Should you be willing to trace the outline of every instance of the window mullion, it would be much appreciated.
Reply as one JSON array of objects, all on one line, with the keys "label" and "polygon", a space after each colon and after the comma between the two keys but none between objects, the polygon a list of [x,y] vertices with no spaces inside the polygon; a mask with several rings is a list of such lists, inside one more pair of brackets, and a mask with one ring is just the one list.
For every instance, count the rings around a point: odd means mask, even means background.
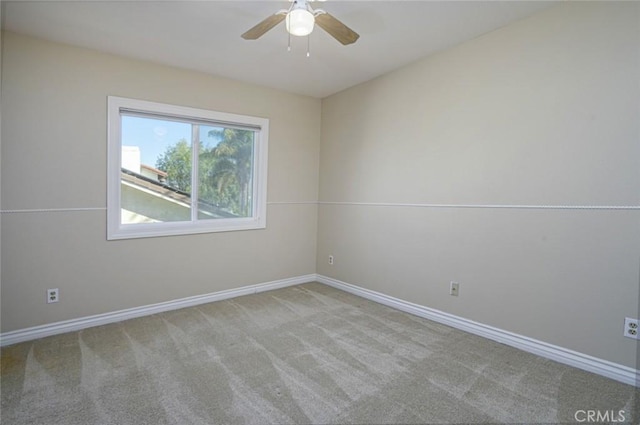
[{"label": "window mullion", "polygon": [[199,179],[198,178],[199,173],[198,169],[199,151],[199,124],[192,124],[192,148],[191,193],[191,221],[195,222],[198,218],[198,201],[199,197],[198,184]]}]

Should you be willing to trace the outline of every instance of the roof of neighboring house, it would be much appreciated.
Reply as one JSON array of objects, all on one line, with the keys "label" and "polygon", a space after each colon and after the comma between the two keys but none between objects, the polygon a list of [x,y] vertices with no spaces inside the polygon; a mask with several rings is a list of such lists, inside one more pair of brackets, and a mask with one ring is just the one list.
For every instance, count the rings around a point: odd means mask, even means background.
[{"label": "roof of neighboring house", "polygon": [[[191,203],[191,194],[166,184],[132,171],[125,168],[121,168],[121,180],[130,184],[152,192],[158,195],[173,201],[190,205]],[[210,214],[219,218],[236,218],[238,216],[222,209],[215,205],[205,201],[198,200],[198,210],[205,213]],[[166,173],[160,170],[156,170],[151,167],[142,165],[144,167],[153,170],[158,171],[166,176]]]},{"label": "roof of neighboring house", "polygon": [[163,171],[145,164],[140,164],[140,167],[150,171],[164,177],[167,177],[168,175],[167,173]]}]

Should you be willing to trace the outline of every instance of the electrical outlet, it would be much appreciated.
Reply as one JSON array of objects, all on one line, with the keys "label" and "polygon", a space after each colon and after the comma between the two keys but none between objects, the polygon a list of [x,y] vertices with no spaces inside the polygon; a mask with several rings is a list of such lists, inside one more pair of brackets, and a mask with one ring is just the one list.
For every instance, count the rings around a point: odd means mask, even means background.
[{"label": "electrical outlet", "polygon": [[451,281],[450,284],[450,295],[454,296],[458,296],[459,294],[459,283],[454,281]]},{"label": "electrical outlet", "polygon": [[333,255],[329,255],[328,260],[328,264],[333,265],[334,263],[334,259]]},{"label": "electrical outlet", "polygon": [[47,303],[57,303],[59,300],[59,291],[58,287],[53,289],[47,289]]},{"label": "electrical outlet", "polygon": [[624,331],[623,336],[634,339],[640,339],[639,334],[640,329],[639,328],[639,323],[638,319],[630,318],[625,318]]}]

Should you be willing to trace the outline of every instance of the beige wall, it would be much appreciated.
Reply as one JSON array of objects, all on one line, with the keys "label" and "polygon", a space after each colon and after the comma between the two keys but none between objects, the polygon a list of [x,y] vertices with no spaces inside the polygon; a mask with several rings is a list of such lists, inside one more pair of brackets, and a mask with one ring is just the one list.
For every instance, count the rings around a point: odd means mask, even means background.
[{"label": "beige wall", "polygon": [[[6,33],[4,37],[2,71],[2,210],[64,209],[58,212],[28,211],[2,214],[2,332],[58,321],[302,275],[315,273],[317,206],[305,202],[317,200],[321,100],[253,86],[188,71],[137,61]],[[268,202],[288,202],[268,205],[267,230],[116,241],[106,241],[106,96],[112,95],[270,118]],[[46,288],[60,288],[61,302],[49,305],[44,302]],[[93,210],[67,210],[80,208],[97,208]]]},{"label": "beige wall", "polygon": [[[379,292],[635,368],[636,342],[622,336],[624,316],[638,317],[640,253],[640,210],[603,210],[378,206],[352,205],[356,202],[476,205],[592,205],[611,206],[640,205],[640,48],[639,4],[578,2],[559,6],[323,100],[320,201],[338,203],[319,205],[318,273]],[[460,297],[447,295],[451,279],[460,282]],[[336,256],[334,266],[326,264],[329,254]]]}]

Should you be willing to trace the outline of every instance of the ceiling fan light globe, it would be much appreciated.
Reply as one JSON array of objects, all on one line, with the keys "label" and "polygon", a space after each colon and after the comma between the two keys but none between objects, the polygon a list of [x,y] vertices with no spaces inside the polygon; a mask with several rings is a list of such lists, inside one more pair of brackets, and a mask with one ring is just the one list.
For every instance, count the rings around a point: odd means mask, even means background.
[{"label": "ceiling fan light globe", "polygon": [[298,36],[304,36],[308,35],[313,31],[315,19],[312,13],[305,9],[294,9],[289,12],[286,17],[286,29],[291,35]]}]

